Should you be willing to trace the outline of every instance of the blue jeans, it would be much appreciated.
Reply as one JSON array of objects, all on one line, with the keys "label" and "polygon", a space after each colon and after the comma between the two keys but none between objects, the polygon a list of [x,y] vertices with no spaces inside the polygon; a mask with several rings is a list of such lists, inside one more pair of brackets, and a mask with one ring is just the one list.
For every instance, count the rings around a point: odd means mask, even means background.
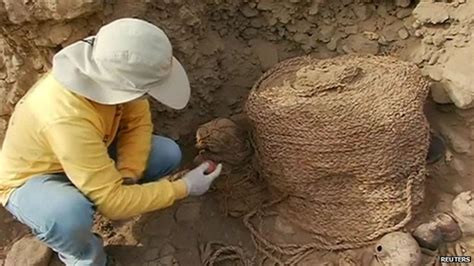
[{"label": "blue jeans", "polygon": [[[101,239],[91,232],[93,224],[94,206],[68,179],[64,174],[48,174],[34,177],[13,192],[5,208],[16,217],[19,221],[28,226],[36,237],[58,253],[62,261],[67,265],[93,265],[101,266],[106,264],[106,257]],[[179,166],[182,156],[180,148],[173,140],[159,136],[153,136],[152,145],[147,167],[143,178],[144,182],[154,181],[170,173]],[[109,152],[113,159],[115,155],[115,147],[111,146]]]}]

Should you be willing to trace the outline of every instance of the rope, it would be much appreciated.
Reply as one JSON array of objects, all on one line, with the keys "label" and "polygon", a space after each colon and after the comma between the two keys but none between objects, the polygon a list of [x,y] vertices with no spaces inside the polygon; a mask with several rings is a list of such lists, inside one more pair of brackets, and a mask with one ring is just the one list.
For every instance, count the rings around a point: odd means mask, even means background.
[{"label": "rope", "polygon": [[[258,251],[278,265],[295,265],[314,250],[337,251],[343,256],[346,250],[361,248],[372,244],[383,235],[403,228],[413,217],[413,208],[423,200],[425,173],[425,160],[428,148],[429,126],[423,111],[423,105],[428,93],[428,83],[414,65],[388,57],[360,56],[348,55],[325,60],[319,60],[308,56],[295,58],[282,62],[262,76],[252,88],[246,106],[246,112],[252,122],[251,140],[258,163],[258,170],[274,193],[287,195],[284,201],[279,199],[249,213],[244,218],[244,223],[251,233],[253,241]],[[279,213],[314,235],[314,242],[301,245],[291,244],[276,244],[265,238],[261,229],[254,225],[254,219],[262,220],[268,214],[266,210],[277,205]]]},{"label": "rope", "polygon": [[228,245],[218,242],[210,242],[203,246],[200,247],[201,255],[202,265],[207,266],[213,266],[220,262],[227,261],[235,261],[239,262],[243,266],[250,266],[251,264],[247,257],[246,257],[244,252],[242,248],[236,246]]}]

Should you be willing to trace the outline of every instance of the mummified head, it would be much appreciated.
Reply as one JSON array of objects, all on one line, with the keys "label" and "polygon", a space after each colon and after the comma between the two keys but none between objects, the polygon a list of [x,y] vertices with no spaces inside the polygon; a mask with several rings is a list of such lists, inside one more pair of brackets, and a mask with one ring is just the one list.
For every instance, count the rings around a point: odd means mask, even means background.
[{"label": "mummified head", "polygon": [[374,259],[371,264],[371,266],[414,266],[421,265],[421,251],[416,241],[410,234],[401,232],[394,232],[386,235],[379,240],[374,247]]},{"label": "mummified head", "polygon": [[246,162],[251,158],[252,152],[251,146],[248,138],[247,131],[241,126],[229,119],[225,118],[217,118],[199,127],[196,134],[196,147],[199,151],[199,155],[195,158],[195,162],[199,163],[205,160],[211,160],[224,163],[230,165],[240,165]]}]

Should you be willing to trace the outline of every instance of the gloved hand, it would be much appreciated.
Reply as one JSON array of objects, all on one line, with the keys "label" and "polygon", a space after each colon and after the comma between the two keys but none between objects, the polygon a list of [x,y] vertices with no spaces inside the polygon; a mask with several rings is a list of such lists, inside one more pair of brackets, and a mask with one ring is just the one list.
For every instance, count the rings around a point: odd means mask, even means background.
[{"label": "gloved hand", "polygon": [[222,168],[222,164],[218,164],[215,170],[208,174],[205,173],[209,166],[209,163],[205,162],[201,164],[201,165],[187,173],[182,179],[185,181],[188,190],[188,194],[192,196],[199,196],[207,192],[214,179],[215,179],[220,175]]}]

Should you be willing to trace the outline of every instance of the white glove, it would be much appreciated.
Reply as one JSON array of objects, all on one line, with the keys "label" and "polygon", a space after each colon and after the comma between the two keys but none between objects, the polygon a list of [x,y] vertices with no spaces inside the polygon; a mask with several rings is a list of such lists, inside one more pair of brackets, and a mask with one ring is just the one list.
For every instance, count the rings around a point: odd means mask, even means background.
[{"label": "white glove", "polygon": [[215,170],[208,174],[205,173],[210,165],[207,161],[201,164],[201,165],[187,173],[183,178],[187,186],[188,194],[192,196],[198,196],[202,195],[207,192],[211,185],[214,180],[220,175],[222,168],[222,164],[218,164]]}]

